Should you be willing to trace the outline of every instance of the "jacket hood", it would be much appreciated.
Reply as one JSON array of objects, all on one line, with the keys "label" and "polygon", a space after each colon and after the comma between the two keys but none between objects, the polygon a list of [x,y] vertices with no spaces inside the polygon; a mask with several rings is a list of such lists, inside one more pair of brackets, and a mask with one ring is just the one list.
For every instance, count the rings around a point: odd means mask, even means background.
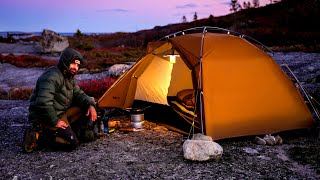
[{"label": "jacket hood", "polygon": [[80,66],[82,66],[86,63],[81,54],[77,51],[71,48],[68,48],[64,50],[61,55],[57,66],[61,72],[65,72],[65,71],[69,74],[70,74],[69,69],[69,65],[70,65],[72,61],[76,59],[80,61]]}]

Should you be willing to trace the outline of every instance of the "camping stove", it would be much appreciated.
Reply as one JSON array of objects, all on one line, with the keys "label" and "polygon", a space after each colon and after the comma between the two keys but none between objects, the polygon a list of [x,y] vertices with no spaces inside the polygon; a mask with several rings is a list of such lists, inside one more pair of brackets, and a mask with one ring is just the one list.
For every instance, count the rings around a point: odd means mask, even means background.
[{"label": "camping stove", "polygon": [[143,128],[144,118],[144,109],[138,108],[131,108],[130,110],[129,108],[131,119],[131,127],[136,128]]}]

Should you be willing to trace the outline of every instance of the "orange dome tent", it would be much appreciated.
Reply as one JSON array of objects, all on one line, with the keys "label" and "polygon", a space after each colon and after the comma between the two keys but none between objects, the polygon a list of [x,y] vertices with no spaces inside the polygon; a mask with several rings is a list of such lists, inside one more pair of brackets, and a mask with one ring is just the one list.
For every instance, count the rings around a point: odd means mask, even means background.
[{"label": "orange dome tent", "polygon": [[[238,34],[229,33],[215,33],[210,30],[222,30],[218,28],[201,27],[202,33],[189,33],[185,31],[166,37],[164,41],[149,43],[147,53],[130,69],[117,80],[114,84],[98,101],[98,106],[102,108],[109,107],[127,108],[132,106],[134,99],[167,105],[172,105],[167,99],[168,96],[176,96],[181,90],[194,89],[196,100],[194,120],[198,122],[201,132],[215,139],[219,139],[249,135],[257,135],[273,133],[288,130],[312,127],[313,118],[297,88],[271,56]],[[171,52],[175,57],[175,63],[170,63],[169,58]]]}]

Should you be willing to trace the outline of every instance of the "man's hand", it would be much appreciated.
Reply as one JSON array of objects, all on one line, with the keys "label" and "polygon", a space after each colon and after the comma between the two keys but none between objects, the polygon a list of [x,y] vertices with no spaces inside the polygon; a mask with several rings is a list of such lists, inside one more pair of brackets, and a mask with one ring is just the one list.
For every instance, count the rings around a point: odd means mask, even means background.
[{"label": "man's hand", "polygon": [[88,109],[86,116],[89,116],[90,114],[90,119],[91,121],[95,121],[97,118],[97,113],[95,108],[91,105],[90,106]]},{"label": "man's hand", "polygon": [[64,128],[68,127],[68,124],[65,122],[61,120],[59,120],[56,126],[58,128],[66,129]]}]

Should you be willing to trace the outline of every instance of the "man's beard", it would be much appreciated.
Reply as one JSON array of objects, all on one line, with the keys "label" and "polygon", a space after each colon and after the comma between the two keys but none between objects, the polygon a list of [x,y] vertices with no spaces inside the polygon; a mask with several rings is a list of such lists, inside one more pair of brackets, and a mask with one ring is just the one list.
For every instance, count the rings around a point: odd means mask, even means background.
[{"label": "man's beard", "polygon": [[69,68],[69,71],[71,75],[76,75],[78,71],[77,70],[73,68]]}]

